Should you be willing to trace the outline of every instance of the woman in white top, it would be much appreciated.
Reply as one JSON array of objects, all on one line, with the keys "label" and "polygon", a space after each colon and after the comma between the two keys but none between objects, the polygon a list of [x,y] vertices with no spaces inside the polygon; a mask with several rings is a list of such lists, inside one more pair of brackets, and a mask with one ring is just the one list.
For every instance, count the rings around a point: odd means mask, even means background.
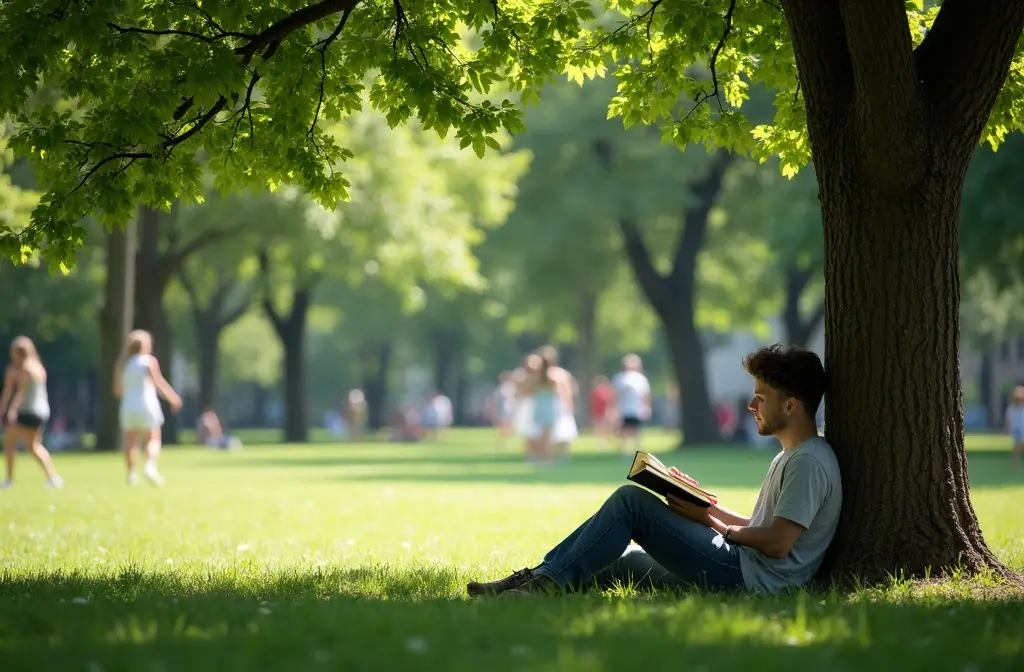
[{"label": "woman in white top", "polygon": [[157,461],[162,445],[161,431],[164,418],[158,398],[158,394],[167,400],[175,412],[181,408],[181,399],[162,375],[158,361],[152,354],[152,336],[144,330],[135,330],[129,334],[125,354],[114,372],[114,395],[120,398],[119,421],[123,432],[129,485],[138,481],[134,470],[142,437],[146,438],[146,461],[142,472],[153,484],[158,485],[164,482],[157,469]]},{"label": "woman in white top", "polygon": [[10,349],[11,363],[7,368],[0,400],[0,409],[6,425],[4,447],[6,466],[6,478],[1,487],[10,487],[12,483],[15,456],[18,444],[24,444],[42,466],[47,478],[47,486],[58,488],[62,487],[63,481],[56,471],[51,457],[42,442],[45,427],[50,418],[50,409],[46,385],[47,372],[38,356],[34,343],[28,337],[20,336],[13,340]]}]

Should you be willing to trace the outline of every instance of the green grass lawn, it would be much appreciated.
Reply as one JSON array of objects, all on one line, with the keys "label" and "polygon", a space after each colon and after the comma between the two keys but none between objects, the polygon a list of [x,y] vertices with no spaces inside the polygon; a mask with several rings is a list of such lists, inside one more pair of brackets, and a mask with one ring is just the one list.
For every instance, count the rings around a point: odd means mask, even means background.
[{"label": "green grass lawn", "polygon": [[[497,452],[487,431],[458,431],[435,445],[317,444],[302,447],[258,445],[232,455],[185,447],[167,449],[163,460],[166,488],[126,487],[120,457],[106,453],[55,455],[68,486],[62,491],[43,490],[41,472],[25,455],[19,458],[15,488],[0,495],[0,671],[13,670],[356,670],[618,670],[634,665],[685,670],[861,669],[884,665],[897,669],[1011,670],[1024,664],[1024,603],[971,597],[966,582],[923,594],[905,583],[852,595],[748,596],[595,594],[556,598],[472,601],[463,596],[468,578],[492,579],[531,564],[589,514],[622,482],[626,463],[588,440],[582,441],[571,463],[544,470],[523,463],[514,447]],[[1011,472],[1004,437],[970,437],[973,500],[989,543],[1005,561],[1024,571],[1024,476]],[[666,457],[717,491],[731,508],[749,509],[773,451],[717,446]],[[668,436],[651,436],[649,450],[667,450]]]}]

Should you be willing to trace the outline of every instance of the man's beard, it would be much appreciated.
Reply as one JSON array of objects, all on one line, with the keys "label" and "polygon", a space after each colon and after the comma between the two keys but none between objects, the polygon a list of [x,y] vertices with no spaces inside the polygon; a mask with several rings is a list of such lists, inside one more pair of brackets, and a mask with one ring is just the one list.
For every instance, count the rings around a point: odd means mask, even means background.
[{"label": "man's beard", "polygon": [[783,427],[779,423],[770,423],[762,419],[757,424],[757,433],[761,436],[772,436]]}]

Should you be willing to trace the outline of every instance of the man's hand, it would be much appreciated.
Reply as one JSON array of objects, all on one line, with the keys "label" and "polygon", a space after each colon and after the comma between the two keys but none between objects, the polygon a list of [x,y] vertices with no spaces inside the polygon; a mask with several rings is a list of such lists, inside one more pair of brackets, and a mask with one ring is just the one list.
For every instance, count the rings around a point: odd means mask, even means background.
[{"label": "man's hand", "polygon": [[711,511],[711,507],[702,507],[681,499],[669,495],[667,496],[668,506],[677,513],[693,521],[707,526],[712,528]]},{"label": "man's hand", "polygon": [[668,468],[668,470],[671,474],[680,479],[689,483],[695,487],[699,485],[697,480],[682,472],[678,469],[673,466]]}]

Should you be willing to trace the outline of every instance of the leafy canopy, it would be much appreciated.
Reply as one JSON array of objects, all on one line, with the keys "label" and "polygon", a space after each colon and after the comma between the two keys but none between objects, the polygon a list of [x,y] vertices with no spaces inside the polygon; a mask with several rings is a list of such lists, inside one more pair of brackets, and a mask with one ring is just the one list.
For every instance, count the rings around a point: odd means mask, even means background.
[{"label": "leafy canopy", "polygon": [[[2,252],[19,259],[22,247],[41,248],[52,263],[72,257],[81,239],[80,218],[93,213],[120,225],[136,201],[163,208],[176,197],[191,199],[200,194],[203,169],[213,171],[221,188],[260,188],[269,183],[294,183],[330,210],[346,196],[347,182],[339,166],[352,155],[321,126],[320,120],[336,121],[362,106],[364,93],[393,127],[414,117],[425,127],[442,135],[452,132],[479,154],[499,147],[495,133],[522,131],[521,110],[513,98],[530,103],[551,75],[562,72],[579,81],[614,71],[619,88],[608,109],[626,124],[659,124],[665,138],[683,146],[698,141],[764,156],[777,153],[787,174],[806,163],[810,154],[794,59],[782,12],[776,3],[759,0],[710,0],[706,3],[562,0],[129,0],[117,2],[80,2],[73,0],[10,0],[0,5],[0,114],[17,125],[11,147],[32,159],[45,192],[26,229],[2,231]],[[1018,55],[984,137],[995,146],[1021,123],[1024,59]],[[753,81],[777,91],[774,123],[755,126],[739,110]],[[938,10],[922,0],[907,0],[908,28],[918,41]],[[59,97],[37,95],[43,87],[56,87]],[[499,89],[512,93],[499,101],[487,97]]]}]

